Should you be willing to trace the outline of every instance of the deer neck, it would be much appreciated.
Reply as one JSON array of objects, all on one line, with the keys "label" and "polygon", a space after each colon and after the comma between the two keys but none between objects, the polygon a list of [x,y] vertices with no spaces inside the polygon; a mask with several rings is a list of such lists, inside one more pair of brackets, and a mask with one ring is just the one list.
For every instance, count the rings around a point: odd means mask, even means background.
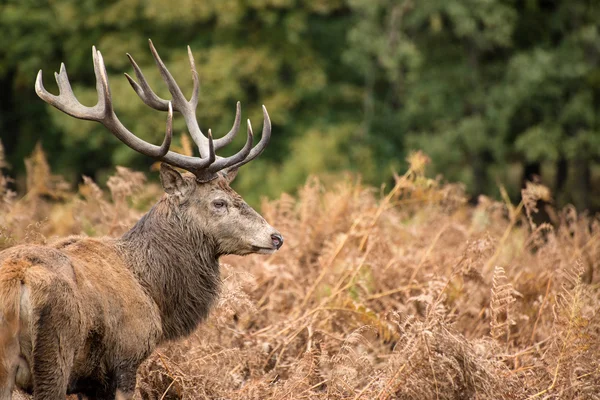
[{"label": "deer neck", "polygon": [[158,307],[161,313],[163,334],[165,341],[190,334],[201,321],[207,317],[211,307],[218,295],[220,287],[220,277],[218,257],[214,241],[206,233],[196,229],[194,222],[183,220],[169,209],[166,201],[162,200],[140,219],[136,225],[119,240],[126,263]]}]

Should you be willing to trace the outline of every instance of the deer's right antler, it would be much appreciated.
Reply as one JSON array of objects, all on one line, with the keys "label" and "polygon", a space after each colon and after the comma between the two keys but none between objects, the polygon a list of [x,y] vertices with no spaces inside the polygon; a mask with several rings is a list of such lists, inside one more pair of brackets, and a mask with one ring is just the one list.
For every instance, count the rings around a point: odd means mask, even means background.
[{"label": "deer's right antler", "polygon": [[[216,178],[219,171],[235,169],[258,156],[270,141],[271,123],[266,109],[263,105],[264,122],[261,141],[253,148],[253,134],[250,121],[247,121],[247,142],[240,151],[232,156],[224,158],[216,155],[215,151],[229,144],[238,133],[241,119],[241,105],[237,103],[235,120],[232,128],[224,137],[213,140],[210,128],[207,137],[201,131],[195,115],[199,97],[199,79],[191,50],[188,45],[188,53],[193,79],[193,91],[190,101],[186,100],[181,90],[159,56],[151,41],[149,41],[151,51],[172,97],[170,101],[158,97],[150,87],[141,70],[131,56],[127,54],[139,81],[138,84],[130,75],[125,74],[133,88],[145,104],[157,110],[168,112],[165,138],[160,147],[140,139],[128,130],[118,119],[113,109],[111,96],[106,69],[100,52],[94,46],[92,49],[98,101],[94,107],[83,106],[75,96],[70,85],[65,66],[61,64],[60,72],[54,74],[60,91],[58,96],[49,93],[43,86],[41,69],[37,76],[35,87],[39,97],[59,110],[76,118],[100,122],[125,144],[143,154],[194,173],[199,181],[205,182]],[[172,127],[173,109],[183,115],[191,136],[199,149],[200,157],[192,157],[169,151],[172,138]]]}]

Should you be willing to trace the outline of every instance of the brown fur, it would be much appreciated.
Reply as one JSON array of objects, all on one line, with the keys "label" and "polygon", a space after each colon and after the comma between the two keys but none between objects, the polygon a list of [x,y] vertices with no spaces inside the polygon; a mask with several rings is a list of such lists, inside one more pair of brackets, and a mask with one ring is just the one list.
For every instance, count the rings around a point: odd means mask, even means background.
[{"label": "brown fur", "polygon": [[[0,389],[0,400],[10,399],[14,384],[24,390],[32,392],[36,400],[64,399],[65,393],[79,393],[96,399],[114,399],[118,390],[124,399],[133,395],[137,366],[162,342],[187,335],[207,316],[219,290],[219,256],[226,254],[246,254],[254,252],[276,250],[271,236],[278,233],[228,186],[226,176],[207,183],[197,183],[192,175],[183,176],[168,166],[162,166],[161,177],[166,194],[124,237],[95,239],[80,237],[65,238],[48,246],[23,245],[0,252]],[[217,207],[215,201],[225,202],[226,207]]]},{"label": "brown fur", "polygon": [[21,270],[18,262],[13,262],[7,264],[4,268],[0,269],[0,282],[7,283],[0,285],[0,327],[0,396],[6,396],[12,390],[16,372],[17,362],[17,358],[19,354],[17,337],[19,321],[19,309]]}]

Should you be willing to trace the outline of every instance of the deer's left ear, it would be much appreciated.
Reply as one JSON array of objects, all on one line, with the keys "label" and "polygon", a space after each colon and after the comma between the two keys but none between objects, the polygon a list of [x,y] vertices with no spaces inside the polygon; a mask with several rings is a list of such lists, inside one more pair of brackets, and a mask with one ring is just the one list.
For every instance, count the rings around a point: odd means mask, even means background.
[{"label": "deer's left ear", "polygon": [[180,173],[169,165],[163,162],[160,169],[160,177],[162,185],[166,193],[177,196],[181,199],[185,198],[192,190]]},{"label": "deer's left ear", "polygon": [[238,173],[239,169],[237,168],[229,168],[231,169],[227,169],[224,175],[224,177],[226,180],[228,184],[232,182],[234,180]]}]

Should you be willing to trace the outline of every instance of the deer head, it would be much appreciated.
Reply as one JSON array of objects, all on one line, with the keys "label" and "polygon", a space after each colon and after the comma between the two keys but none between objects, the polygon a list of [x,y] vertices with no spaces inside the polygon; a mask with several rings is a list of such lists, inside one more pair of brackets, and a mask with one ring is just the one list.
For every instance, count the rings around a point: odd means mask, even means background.
[{"label": "deer head", "polygon": [[215,244],[217,256],[228,254],[244,255],[252,253],[270,254],[280,248],[283,243],[283,237],[273,228],[232,189],[228,185],[235,176],[235,171],[224,174],[208,182],[199,182],[192,173],[182,175],[174,169],[163,163],[161,167],[161,181],[165,190],[169,209],[179,215],[182,221],[188,221]]},{"label": "deer head", "polygon": [[[172,96],[171,100],[162,99],[151,89],[140,68],[131,56],[127,55],[133,67],[139,83],[126,73],[125,75],[135,91],[144,103],[154,109],[167,112],[166,134],[162,144],[157,146],[138,138],[121,123],[113,110],[111,94],[106,70],[101,53],[93,46],[92,51],[98,99],[96,106],[90,107],[82,105],[73,94],[64,63],[55,75],[59,90],[58,96],[49,93],[43,86],[41,69],[38,74],[35,87],[39,97],[61,111],[76,118],[100,122],[125,144],[140,153],[161,161],[161,181],[166,193],[163,201],[169,208],[168,212],[176,213],[182,220],[189,221],[215,244],[218,255],[228,254],[271,253],[280,248],[283,243],[282,236],[242,199],[229,185],[237,173],[239,167],[260,155],[270,141],[271,125],[267,109],[263,106],[264,123],[260,142],[253,148],[253,132],[249,119],[247,123],[247,140],[243,148],[237,153],[229,157],[219,157],[215,152],[233,141],[239,130],[241,119],[241,107],[238,101],[233,128],[220,139],[213,139],[211,129],[205,137],[195,116],[199,98],[199,79],[191,50],[188,45],[188,54],[193,80],[192,97],[188,101],[161,59],[151,41],[149,41],[151,51],[161,74]],[[179,112],[184,118],[190,134],[198,149],[200,157],[193,157],[171,152],[173,110]],[[189,172],[183,175],[171,166],[180,168]]]}]

